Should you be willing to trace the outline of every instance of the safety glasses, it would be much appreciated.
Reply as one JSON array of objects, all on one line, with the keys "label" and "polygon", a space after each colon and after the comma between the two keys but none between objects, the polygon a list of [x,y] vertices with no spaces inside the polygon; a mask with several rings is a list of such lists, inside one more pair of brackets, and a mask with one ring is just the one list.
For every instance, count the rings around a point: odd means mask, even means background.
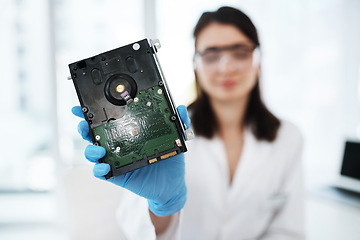
[{"label": "safety glasses", "polygon": [[196,52],[194,56],[194,66],[196,70],[201,70],[206,72],[212,74],[219,72],[230,71],[245,71],[251,68],[260,64],[260,51],[259,47],[254,47],[246,45],[240,44],[235,44],[235,45],[223,47],[213,47],[205,49],[203,52]]}]

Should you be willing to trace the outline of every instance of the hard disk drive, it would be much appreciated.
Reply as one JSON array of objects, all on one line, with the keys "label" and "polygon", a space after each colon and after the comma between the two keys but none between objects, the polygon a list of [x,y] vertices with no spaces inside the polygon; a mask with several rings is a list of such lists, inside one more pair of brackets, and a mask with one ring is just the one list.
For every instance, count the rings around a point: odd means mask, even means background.
[{"label": "hard disk drive", "polygon": [[156,162],[187,151],[184,139],[191,138],[192,134],[191,130],[185,130],[185,126],[181,120],[175,107],[156,55],[157,50],[161,44],[156,40],[143,39],[143,40],[85,59],[69,64],[70,73],[86,120],[89,125],[90,133],[93,144],[103,146],[106,150],[106,156],[99,161],[110,164],[112,170],[105,178],[110,178]]}]

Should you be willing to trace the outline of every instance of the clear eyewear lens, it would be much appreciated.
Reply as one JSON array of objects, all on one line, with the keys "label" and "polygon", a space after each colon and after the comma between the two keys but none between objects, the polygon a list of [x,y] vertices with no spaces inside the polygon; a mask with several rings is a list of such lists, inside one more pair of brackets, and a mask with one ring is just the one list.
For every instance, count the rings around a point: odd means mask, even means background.
[{"label": "clear eyewear lens", "polygon": [[253,52],[252,55],[252,67],[256,67],[260,66],[261,60],[261,51],[259,47],[256,47]]},{"label": "clear eyewear lens", "polygon": [[234,50],[208,52],[203,54],[197,53],[194,58],[194,65],[195,69],[204,71],[212,73],[219,71],[219,72],[226,71],[243,71],[259,65],[260,63],[260,48],[255,48],[254,50],[238,49],[233,49]]}]

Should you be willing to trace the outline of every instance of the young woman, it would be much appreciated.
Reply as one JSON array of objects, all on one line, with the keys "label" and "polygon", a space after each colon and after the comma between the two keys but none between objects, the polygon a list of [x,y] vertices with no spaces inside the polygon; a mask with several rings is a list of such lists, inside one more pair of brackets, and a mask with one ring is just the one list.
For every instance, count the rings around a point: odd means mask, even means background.
[{"label": "young woman", "polygon": [[[290,123],[276,118],[266,107],[260,97],[260,44],[255,26],[243,12],[229,7],[223,7],[214,12],[205,12],[200,18],[194,30],[195,44],[194,66],[197,89],[197,98],[189,107],[192,123],[197,138],[187,143],[188,151],[185,156],[179,155],[144,168],[110,179],[114,183],[125,188],[148,200],[132,196],[125,196],[119,211],[119,218],[125,234],[132,240],[146,236],[167,239],[177,238],[187,239],[304,239],[303,218],[303,199],[301,165],[302,138],[297,128]],[[105,154],[101,147],[90,145],[85,152],[86,158],[95,162]],[[101,178],[109,171],[109,165],[97,163],[94,168],[94,175]],[[178,110],[183,120],[189,125],[186,110],[182,107]],[[79,129],[84,138],[89,133],[85,125]]]}]

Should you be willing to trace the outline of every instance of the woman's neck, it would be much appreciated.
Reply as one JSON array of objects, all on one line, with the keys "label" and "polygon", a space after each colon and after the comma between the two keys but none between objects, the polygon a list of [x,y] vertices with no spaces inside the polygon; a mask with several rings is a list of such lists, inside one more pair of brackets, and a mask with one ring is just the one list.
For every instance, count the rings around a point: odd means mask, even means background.
[{"label": "woman's neck", "polygon": [[222,102],[215,100],[210,99],[210,103],[216,117],[217,122],[219,127],[219,133],[222,138],[227,136],[232,135],[242,134],[247,103],[247,98],[240,101],[226,102]]},{"label": "woman's neck", "polygon": [[247,103],[247,97],[246,100],[239,101],[233,102],[221,102],[214,100],[210,100],[210,103],[216,117],[219,127],[219,133],[224,145],[226,153],[228,165],[229,173],[229,183],[231,184],[233,180],[237,166],[239,162],[243,147],[244,142],[244,138],[243,129]]}]

